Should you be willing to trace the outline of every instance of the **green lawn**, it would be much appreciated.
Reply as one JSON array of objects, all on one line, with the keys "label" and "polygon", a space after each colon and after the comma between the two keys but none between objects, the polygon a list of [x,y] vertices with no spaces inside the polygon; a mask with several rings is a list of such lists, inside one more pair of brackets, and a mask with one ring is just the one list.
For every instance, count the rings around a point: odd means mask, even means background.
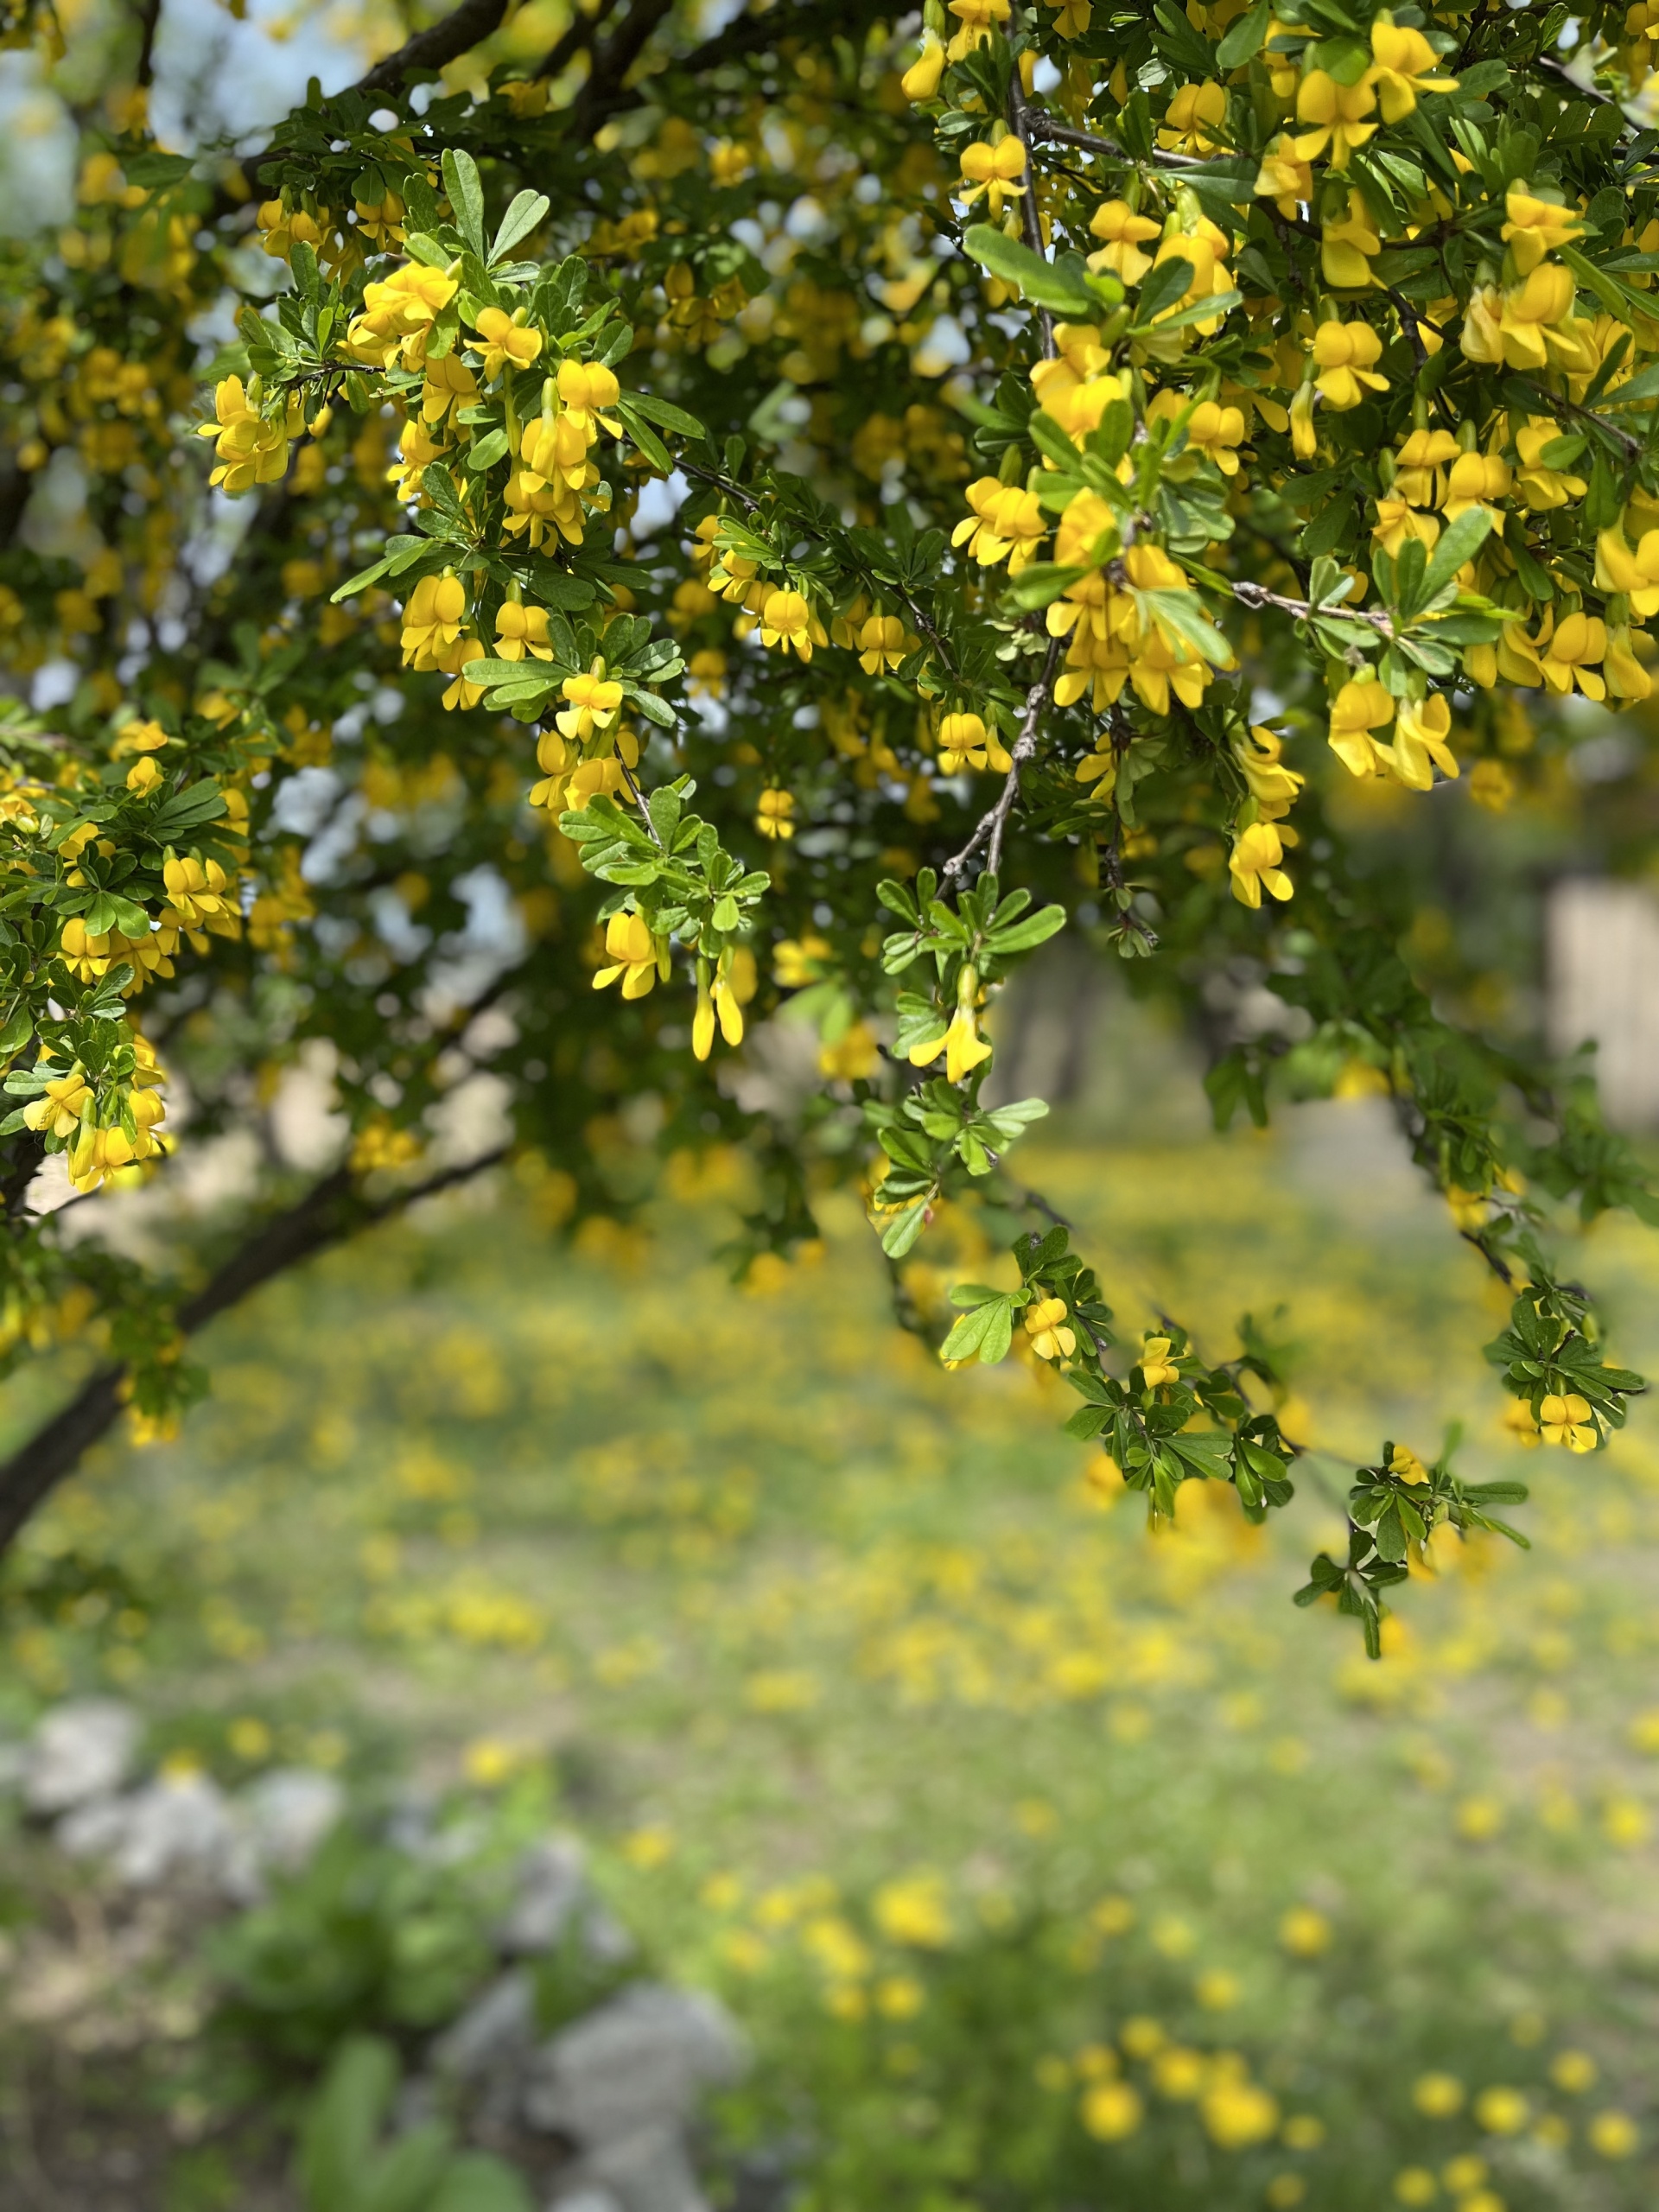
[{"label": "green lawn", "polygon": [[[215,1332],[213,1395],[174,1445],[105,1451],[33,1532],[31,1546],[113,1560],[142,1605],[14,1631],[10,1718],[65,1690],[113,1683],[151,1716],[155,1743],[233,1782],[277,1759],[336,1761],[365,1789],[409,1774],[487,1796],[548,1772],[620,1906],[669,1965],[719,1986],[760,2037],[763,2065],[731,2124],[766,2133],[817,2113],[816,2202],[843,2212],[883,2205],[1360,2206],[1394,2201],[1599,2208],[1651,2202],[1659,2118],[1648,2061],[1659,1936],[1653,1904],[1658,1460],[1644,1408],[1613,1452],[1588,1461],[1516,1446],[1479,1353],[1504,1309],[1438,1205],[1369,1155],[1359,1104],[1294,1115],[1273,1136],[1031,1149],[1024,1172],[1080,1229],[1126,1330],[1171,1312],[1220,1354],[1246,1308],[1294,1351],[1288,1427],[1332,1453],[1302,1464],[1297,1503],[1265,1534],[1194,1484],[1179,1529],[1149,1537],[1138,1500],[1103,1501],[1060,1428],[1067,1395],[1024,1366],[949,1375],[889,1325],[884,1273],[852,1201],[827,1203],[823,1256],[739,1291],[704,1256],[729,1219],[734,1170],[683,1166],[637,1228],[588,1229],[572,1254],[536,1225],[533,1191],[453,1209],[284,1282]],[[1530,1554],[1483,1542],[1403,1591],[1387,1658],[1368,1665],[1351,1624],[1289,1604],[1312,1551],[1338,1537],[1344,1465],[1394,1436],[1430,1458],[1460,1416],[1465,1471],[1531,1479]],[[1615,1316],[1614,1357],[1659,1367],[1659,1241],[1609,1224],[1582,1257]],[[924,1303],[988,1264],[957,1223],[908,1285]],[[1414,2086],[1433,2069],[1525,2097],[1426,2116]],[[1548,2079],[1564,2048],[1590,2054],[1599,2079],[1576,2091]]]}]

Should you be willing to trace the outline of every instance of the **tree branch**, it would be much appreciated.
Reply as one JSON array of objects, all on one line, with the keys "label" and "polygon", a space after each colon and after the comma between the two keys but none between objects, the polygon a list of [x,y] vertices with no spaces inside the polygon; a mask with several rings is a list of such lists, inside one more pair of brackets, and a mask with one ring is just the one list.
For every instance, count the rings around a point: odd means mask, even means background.
[{"label": "tree branch", "polygon": [[506,0],[461,0],[461,3],[438,22],[410,36],[404,45],[376,64],[352,88],[359,92],[398,89],[413,71],[438,70],[495,32],[506,12]]},{"label": "tree branch", "polygon": [[982,817],[967,845],[944,864],[943,875],[948,881],[960,879],[978,847],[989,838],[987,872],[998,874],[1006,827],[1018,792],[1021,766],[1035,752],[1043,706],[1048,702],[1063,641],[1057,637],[1051,640],[1042,675],[1031,690],[1021,729],[1012,750],[1011,763],[1002,790],[995,805]]},{"label": "tree branch", "polygon": [[[181,1305],[175,1318],[181,1333],[190,1336],[287,1268],[332,1245],[487,1168],[505,1156],[505,1147],[448,1168],[372,1205],[363,1199],[349,1167],[342,1166],[322,1179],[292,1207],[268,1221],[232,1253],[199,1293]],[[124,1406],[124,1368],[109,1365],[92,1374],[73,1398],[0,1466],[0,1555],[52,1491],[73,1471],[85,1452],[114,1425]]]},{"label": "tree branch", "polygon": [[617,0],[600,0],[592,15],[576,12],[569,26],[543,57],[531,74],[534,79],[558,76],[579,53],[591,46],[595,36],[617,4]]},{"label": "tree branch", "polygon": [[656,28],[670,12],[674,0],[633,0],[626,17],[606,41],[594,49],[591,71],[569,111],[572,128],[578,137],[590,137],[614,106],[626,104],[623,90],[624,80]]}]

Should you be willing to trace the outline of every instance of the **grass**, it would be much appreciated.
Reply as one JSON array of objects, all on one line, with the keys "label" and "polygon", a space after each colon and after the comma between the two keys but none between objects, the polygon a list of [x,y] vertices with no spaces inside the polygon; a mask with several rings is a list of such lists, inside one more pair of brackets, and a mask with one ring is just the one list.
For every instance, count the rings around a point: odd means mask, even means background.
[{"label": "grass", "polygon": [[[1428,2186],[1466,2209],[1649,2202],[1658,2130],[1636,2046],[1653,2016],[1653,1567],[1659,1467],[1646,1416],[1592,1462],[1516,1448],[1479,1357],[1503,1305],[1405,1167],[1377,1169],[1361,1104],[1305,1110],[1271,1136],[1033,1149],[1025,1172],[1076,1221],[1128,1330],[1173,1313],[1219,1352],[1248,1308],[1294,1351],[1289,1427],[1331,1454],[1303,1463],[1297,1503],[1265,1534],[1194,1485],[1177,1529],[1149,1537],[1137,1501],[1103,1507],[1050,1379],[1020,1365],[950,1376],[888,1324],[885,1282],[855,1206],[831,1200],[820,1258],[737,1291],[702,1256],[737,1192],[730,1163],[677,1164],[639,1228],[592,1224],[568,1252],[536,1225],[533,1189],[435,1215],[281,1285],[215,1333],[213,1395],[174,1445],[103,1452],[33,1532],[32,1559],[70,1550],[118,1565],[135,1599],[13,1631],[10,1718],[69,1689],[112,1683],[146,1710],[156,1745],[234,1779],[295,1756],[487,1793],[550,1770],[569,1818],[594,1839],[616,1899],[670,1966],[718,1985],[755,2029],[763,2063],[732,2125],[774,2134],[808,2110],[862,2114],[813,2171],[819,2204],[1071,2203],[1111,2181],[1124,2205],[1363,2205]],[[1338,1537],[1345,1464],[1395,1436],[1429,1458],[1460,1416],[1465,1471],[1532,1480],[1529,1554],[1493,1541],[1443,1556],[1403,1592],[1384,1662],[1369,1666],[1351,1624],[1289,1605],[1312,1552]],[[1616,1357],[1659,1364],[1659,1244],[1610,1224],[1583,1262],[1614,1310]],[[1436,2120],[1418,2110],[1414,2084],[1430,2069],[1529,2100]],[[965,1222],[911,1281],[924,1304],[987,1262]],[[1594,2059],[1597,2087],[1562,2091],[1548,2070],[1566,2047]],[[1155,2018],[1165,2048],[1138,2052],[1131,2018]],[[1203,2057],[1185,2091],[1167,2049]],[[1274,2108],[1239,2101],[1238,2066]]]}]

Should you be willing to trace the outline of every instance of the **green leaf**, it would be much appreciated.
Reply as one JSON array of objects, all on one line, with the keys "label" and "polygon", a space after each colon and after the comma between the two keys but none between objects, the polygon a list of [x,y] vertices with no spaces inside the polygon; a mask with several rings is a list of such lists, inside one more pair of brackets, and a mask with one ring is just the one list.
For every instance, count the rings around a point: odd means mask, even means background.
[{"label": "green leaf", "polygon": [[1254,4],[1230,26],[1217,48],[1215,59],[1217,69],[1225,72],[1242,67],[1259,51],[1266,36],[1270,16],[1270,0],[1254,0]]},{"label": "green leaf", "polygon": [[1192,282],[1195,272],[1193,264],[1179,255],[1156,264],[1146,276],[1137,297],[1135,320],[1138,326],[1147,326],[1160,311],[1173,308],[1184,297]]},{"label": "green leaf", "polygon": [[1063,566],[1047,563],[1032,563],[1009,584],[1010,597],[1021,608],[1031,612],[1046,606],[1090,571],[1083,568]]},{"label": "green leaf", "polygon": [[924,1226],[928,1203],[920,1199],[889,1218],[880,1237],[881,1249],[889,1258],[902,1258],[914,1245]]},{"label": "green leaf", "polygon": [[642,393],[628,393],[623,396],[623,405],[632,409],[661,426],[690,438],[707,439],[709,434],[706,428],[697,418],[681,408],[656,396]]},{"label": "green leaf", "polygon": [[1447,527],[1433,550],[1423,577],[1422,590],[1424,603],[1429,602],[1452,582],[1459,569],[1479,550],[1492,527],[1491,518],[1482,507],[1473,506],[1466,511]]},{"label": "green leaf", "polygon": [[509,449],[508,432],[505,427],[499,427],[472,444],[468,449],[467,464],[470,472],[482,472],[505,456]]},{"label": "green leaf", "polygon": [[1082,284],[1022,243],[987,224],[975,224],[966,230],[963,242],[967,253],[994,276],[1012,286],[1033,303],[1081,319],[1098,315],[1103,302]]},{"label": "green leaf", "polygon": [[1027,951],[1044,943],[1065,927],[1068,918],[1066,909],[1056,903],[1007,927],[992,930],[986,941],[989,950],[999,957]]},{"label": "green leaf", "polygon": [[[1243,295],[1236,289],[1230,289],[1190,302],[1171,313],[1160,315],[1154,322],[1143,313],[1125,336],[1132,337],[1173,333],[1197,322],[1223,318],[1243,302]],[[1162,264],[1166,268],[1179,265],[1173,261]]]},{"label": "green leaf", "polygon": [[472,156],[463,149],[446,149],[442,156],[442,172],[458,231],[480,260],[486,257],[484,226],[484,197],[477,165]]},{"label": "green leaf", "polygon": [[422,2208],[422,2212],[531,2212],[531,2202],[524,2184],[516,2171],[499,2159],[485,2152],[467,2152],[451,2158],[434,2194]]},{"label": "green leaf", "polygon": [[1014,1300],[1009,1294],[993,1294],[956,1322],[939,1352],[943,1361],[960,1362],[976,1359],[985,1364],[997,1364],[1007,1354],[1011,1343]]},{"label": "green leaf", "polygon": [[516,195],[503,218],[487,257],[491,266],[499,262],[516,245],[540,225],[550,205],[546,194],[524,189]]}]

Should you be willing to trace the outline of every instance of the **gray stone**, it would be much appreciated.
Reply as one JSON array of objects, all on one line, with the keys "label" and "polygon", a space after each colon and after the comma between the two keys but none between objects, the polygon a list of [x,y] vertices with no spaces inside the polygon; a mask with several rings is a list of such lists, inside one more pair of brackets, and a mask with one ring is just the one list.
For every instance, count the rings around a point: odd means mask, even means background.
[{"label": "gray stone", "polygon": [[679,2130],[671,2125],[645,2127],[595,2148],[583,2161],[581,2171],[585,2180],[590,2177],[627,2212],[709,2212]]},{"label": "gray stone", "polygon": [[34,1814],[51,1818],[116,1793],[130,1772],[142,1732],[138,1717],[130,1706],[112,1699],[92,1698],[66,1701],[45,1714],[29,1745],[22,1779],[25,1805]]},{"label": "gray stone", "polygon": [[708,1995],[646,1983],[635,1984],[552,2038],[536,2056],[523,2101],[524,2115],[531,2126],[567,2134],[584,2151],[686,2119],[704,2091],[737,2078],[747,2056],[739,2031],[722,2007]]},{"label": "gray stone", "polygon": [[550,2199],[545,2212],[623,2212],[620,2200],[608,2190],[589,2183],[577,2183],[572,2189]]},{"label": "gray stone", "polygon": [[475,2080],[523,2063],[531,2051],[536,2039],[535,1993],[532,1978],[525,1968],[514,1968],[497,1977],[440,2036],[430,2049],[429,2063],[437,2072],[467,2081]]},{"label": "gray stone", "polygon": [[92,1802],[63,1818],[54,1833],[63,1848],[73,1856],[105,1858],[116,1879],[128,1887],[146,1888],[181,1877],[222,1886],[232,1859],[236,1834],[228,1802],[220,1789],[204,1775],[164,1776],[123,1797]]},{"label": "gray stone", "polygon": [[516,1871],[514,1898],[496,1936],[499,1948],[509,1956],[531,1955],[557,1949],[587,1891],[584,1859],[581,1847],[572,1837],[549,1836],[525,1850]]}]

